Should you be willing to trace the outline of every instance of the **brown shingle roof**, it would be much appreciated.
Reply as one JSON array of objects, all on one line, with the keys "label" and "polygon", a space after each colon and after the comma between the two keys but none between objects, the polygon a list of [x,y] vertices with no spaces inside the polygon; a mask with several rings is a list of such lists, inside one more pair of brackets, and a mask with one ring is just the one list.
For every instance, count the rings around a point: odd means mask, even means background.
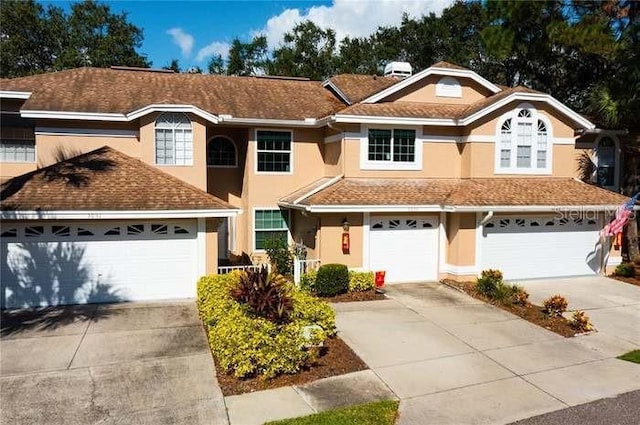
[{"label": "brown shingle roof", "polygon": [[80,210],[88,211],[157,210],[202,210],[237,209],[230,204],[183,181],[109,147],[106,146],[98,149],[26,174],[7,180],[1,187],[0,206],[1,210],[44,211]]},{"label": "brown shingle roof", "polygon": [[413,206],[434,205],[445,207],[547,206],[585,206],[620,205],[629,199],[619,194],[569,178],[537,177],[527,177],[515,178],[505,177],[499,178],[442,179],[380,179],[346,178],[302,200],[298,204],[307,206],[346,205],[409,205]]},{"label": "brown shingle roof", "polygon": [[339,112],[340,115],[374,116],[391,117],[428,118],[455,119],[461,117],[468,108],[468,105],[460,104],[447,104],[416,102],[404,102],[397,102],[365,103],[352,105]]},{"label": "brown shingle roof", "polygon": [[287,119],[322,118],[344,107],[342,103],[317,81],[307,81],[253,77],[242,77],[196,74],[178,74],[144,71],[91,68],[80,68],[20,78],[0,80],[1,90],[30,91],[35,94],[24,104],[23,109],[61,111],[108,113],[127,113],[151,104],[186,104],[193,105],[213,114],[225,114],[243,118]]},{"label": "brown shingle roof", "polygon": [[330,82],[334,84],[348,99],[350,103],[357,103],[399,82],[399,79],[392,77],[384,77],[372,75],[348,74],[342,74],[330,78]]},{"label": "brown shingle roof", "polygon": [[400,101],[398,102],[385,102],[366,104],[356,104],[348,107],[339,112],[339,114],[350,115],[373,116],[445,119],[461,119],[469,116],[510,95],[517,92],[526,93],[542,93],[521,86],[507,89],[469,105],[461,104],[450,104]]}]

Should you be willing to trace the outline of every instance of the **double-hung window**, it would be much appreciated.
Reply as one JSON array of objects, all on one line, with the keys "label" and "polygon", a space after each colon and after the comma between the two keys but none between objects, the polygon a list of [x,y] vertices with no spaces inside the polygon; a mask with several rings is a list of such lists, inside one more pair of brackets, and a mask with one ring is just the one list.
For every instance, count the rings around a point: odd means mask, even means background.
[{"label": "double-hung window", "polygon": [[373,128],[368,130],[368,136],[365,148],[366,155],[364,163],[364,168],[373,169],[418,169],[414,167],[420,167],[418,147],[416,143],[416,131],[412,129],[375,129]]},{"label": "double-hung window", "polygon": [[265,242],[272,239],[284,239],[286,242],[288,235],[287,216],[287,212],[277,209],[266,209],[264,210],[255,210],[254,227],[254,241],[255,239],[254,248],[256,250],[265,250]]},{"label": "double-hung window", "polygon": [[291,173],[292,169],[292,133],[289,131],[276,131],[258,130],[256,135],[257,137],[257,172]]},{"label": "double-hung window", "polygon": [[155,121],[155,148],[156,164],[165,165],[193,165],[193,134],[191,121],[184,113],[164,113]]},{"label": "double-hung window", "polygon": [[535,110],[527,108],[521,108],[501,123],[496,145],[496,171],[500,173],[531,174],[551,173],[550,152],[550,144],[551,140],[549,128],[545,121],[539,118]]},{"label": "double-hung window", "polygon": [[6,127],[2,129],[0,141],[0,162],[10,162],[33,163],[36,161],[35,154],[35,137],[33,128],[21,127]]}]

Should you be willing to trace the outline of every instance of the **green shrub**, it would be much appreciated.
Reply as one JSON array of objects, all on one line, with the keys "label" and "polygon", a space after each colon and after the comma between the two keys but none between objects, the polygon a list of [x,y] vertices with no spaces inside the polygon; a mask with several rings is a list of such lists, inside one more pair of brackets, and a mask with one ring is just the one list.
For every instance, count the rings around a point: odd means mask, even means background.
[{"label": "green shrub", "polygon": [[292,309],[292,301],[288,293],[290,284],[280,275],[269,274],[266,267],[262,267],[259,271],[247,271],[241,274],[237,286],[231,289],[230,294],[236,301],[247,305],[253,314],[279,324],[287,322]]},{"label": "green shrub", "polygon": [[300,280],[300,289],[307,292],[314,293],[315,291],[315,284],[316,280],[317,272],[316,270],[309,270],[309,271],[301,275]]},{"label": "green shrub", "polygon": [[567,299],[557,294],[543,301],[544,310],[545,314],[551,317],[559,317],[567,310],[568,304]]},{"label": "green shrub", "polygon": [[367,272],[349,271],[349,279],[348,288],[349,292],[359,292],[371,290],[375,288],[374,272]]},{"label": "green shrub", "polygon": [[349,286],[349,274],[347,266],[343,264],[327,264],[321,266],[318,270],[316,278],[315,287],[316,292],[319,296],[326,297],[330,297],[345,293],[348,291]]},{"label": "green shrub", "polygon": [[264,243],[264,247],[274,271],[272,272],[286,276],[292,275],[293,271],[293,265],[294,257],[288,246],[286,238],[283,237],[279,238],[267,238]]},{"label": "green shrub", "polygon": [[[475,290],[479,293],[483,295],[488,297],[493,298],[496,292],[498,285],[503,282],[503,276],[501,271],[492,269],[491,269],[481,271],[481,275],[476,281],[475,286]],[[503,288],[500,290],[504,292]]]},{"label": "green shrub", "polygon": [[494,300],[503,304],[509,304],[513,302],[513,298],[514,292],[513,286],[506,284],[502,282],[497,282],[494,290],[489,297]]},{"label": "green shrub", "polygon": [[622,263],[624,264],[619,264],[616,268],[614,273],[616,276],[629,277],[634,277],[635,275],[635,268],[633,264],[627,263]]},{"label": "green shrub", "polygon": [[[289,323],[279,324],[254,315],[248,305],[235,301],[231,295],[232,290],[238,287],[243,272],[235,272],[225,275],[206,276],[200,279],[197,292],[199,313],[207,327],[210,346],[221,368],[239,377],[258,375],[269,378],[283,373],[296,373],[301,367],[314,363],[318,352],[304,347],[321,344],[329,336],[336,335],[334,312],[328,304],[293,288],[288,293],[292,302],[292,309],[289,315]],[[304,327],[317,324],[322,330],[311,332],[310,340],[303,335]]]}]

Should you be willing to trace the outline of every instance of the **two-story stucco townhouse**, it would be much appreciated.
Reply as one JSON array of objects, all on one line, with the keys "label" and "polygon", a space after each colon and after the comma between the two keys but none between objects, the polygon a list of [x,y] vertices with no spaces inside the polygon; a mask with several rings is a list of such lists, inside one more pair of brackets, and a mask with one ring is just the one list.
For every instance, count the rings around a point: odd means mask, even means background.
[{"label": "two-story stucco townhouse", "polygon": [[[487,268],[500,268],[510,280],[599,273],[604,253],[596,244],[608,210],[613,210],[628,198],[576,180],[577,158],[584,147],[575,147],[576,135],[595,128],[591,122],[547,94],[520,87],[503,88],[464,68],[442,62],[406,78],[340,75],[321,83],[296,78],[193,75],[125,68],[100,69],[84,68],[1,81],[2,134],[0,152],[2,186],[2,305],[10,307],[61,303],[193,297],[197,276],[216,272],[219,261],[244,254],[253,259],[263,256],[265,239],[281,235],[306,246],[309,258],[371,270],[386,270],[387,282],[435,280],[446,277],[466,279]],[[620,262],[619,253],[605,248],[609,266]]]}]

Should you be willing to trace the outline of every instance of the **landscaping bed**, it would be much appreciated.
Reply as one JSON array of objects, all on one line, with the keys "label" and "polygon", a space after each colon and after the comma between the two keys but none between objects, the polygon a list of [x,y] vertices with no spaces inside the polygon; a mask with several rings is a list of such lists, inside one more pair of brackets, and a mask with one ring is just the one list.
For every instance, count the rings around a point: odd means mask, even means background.
[{"label": "landscaping bed", "polygon": [[468,282],[470,281],[460,282],[446,279],[442,281],[443,284],[457,289],[475,298],[486,302],[520,317],[532,323],[542,327],[565,337],[572,337],[579,333],[575,328],[571,326],[571,322],[562,316],[549,316],[544,312],[544,308],[528,302],[524,305],[508,304],[497,302],[477,292],[475,288],[475,282]]},{"label": "landscaping bed", "polygon": [[338,337],[325,339],[323,350],[317,362],[310,367],[303,367],[297,374],[284,374],[268,379],[260,377],[251,377],[239,378],[221,370],[215,358],[218,382],[225,396],[234,395],[292,385],[300,385],[320,379],[368,369],[366,364]]},{"label": "landscaping bed", "polygon": [[332,303],[349,302],[368,301],[383,300],[387,298],[384,294],[376,292],[375,288],[370,290],[363,291],[357,292],[349,292],[331,297],[323,298],[326,301]]},{"label": "landscaping bed", "polygon": [[638,286],[640,286],[640,266],[636,265],[632,263],[627,262],[621,264],[617,266],[615,272],[607,277],[623,282]]},{"label": "landscaping bed", "polygon": [[640,276],[640,274],[639,274],[634,277],[626,277],[614,275],[609,275],[608,277],[619,281],[633,285],[640,286],[640,279],[636,276]]}]

